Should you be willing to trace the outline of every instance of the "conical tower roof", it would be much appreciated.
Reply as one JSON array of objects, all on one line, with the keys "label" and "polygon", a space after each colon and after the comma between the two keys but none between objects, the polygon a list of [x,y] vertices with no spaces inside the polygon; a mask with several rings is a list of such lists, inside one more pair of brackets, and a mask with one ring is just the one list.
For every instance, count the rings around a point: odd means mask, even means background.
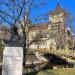
[{"label": "conical tower roof", "polygon": [[61,8],[59,3],[58,1],[55,12],[57,14],[61,12]]},{"label": "conical tower roof", "polygon": [[56,7],[55,11],[50,11],[51,16],[52,15],[56,14],[60,14],[62,12],[66,12],[60,7],[60,3],[58,1]]}]

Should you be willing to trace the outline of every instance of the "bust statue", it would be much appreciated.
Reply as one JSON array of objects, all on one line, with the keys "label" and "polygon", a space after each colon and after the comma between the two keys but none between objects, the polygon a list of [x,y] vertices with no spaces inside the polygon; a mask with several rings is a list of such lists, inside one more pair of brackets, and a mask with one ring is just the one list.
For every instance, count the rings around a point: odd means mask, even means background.
[{"label": "bust statue", "polygon": [[5,47],[6,46],[15,47],[19,47],[23,46],[23,38],[19,36],[21,35],[18,34],[18,30],[16,26],[14,25],[13,25],[10,30],[11,31],[11,35],[7,41],[7,39],[3,39]]}]

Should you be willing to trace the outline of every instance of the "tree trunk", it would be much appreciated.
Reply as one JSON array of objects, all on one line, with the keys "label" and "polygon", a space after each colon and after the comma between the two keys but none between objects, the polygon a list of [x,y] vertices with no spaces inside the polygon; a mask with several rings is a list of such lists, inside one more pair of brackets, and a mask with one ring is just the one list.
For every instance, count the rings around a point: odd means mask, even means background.
[{"label": "tree trunk", "polygon": [[25,67],[26,59],[26,54],[27,50],[26,45],[26,36],[24,31],[23,36],[23,40],[24,38],[23,45],[23,67]]}]

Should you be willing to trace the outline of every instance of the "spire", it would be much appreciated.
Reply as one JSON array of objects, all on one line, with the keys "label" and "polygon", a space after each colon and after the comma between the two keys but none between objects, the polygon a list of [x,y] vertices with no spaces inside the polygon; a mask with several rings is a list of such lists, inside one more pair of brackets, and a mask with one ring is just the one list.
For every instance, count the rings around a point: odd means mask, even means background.
[{"label": "spire", "polygon": [[60,5],[58,0],[57,3],[55,13],[57,13],[58,14],[61,10]]}]

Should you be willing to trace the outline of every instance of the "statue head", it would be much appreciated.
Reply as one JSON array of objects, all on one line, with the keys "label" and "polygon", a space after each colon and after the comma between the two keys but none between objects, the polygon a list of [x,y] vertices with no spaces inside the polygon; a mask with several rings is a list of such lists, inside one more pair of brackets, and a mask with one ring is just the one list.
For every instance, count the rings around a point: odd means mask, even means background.
[{"label": "statue head", "polygon": [[8,40],[6,39],[4,39],[4,42],[5,46],[10,46],[17,47],[18,46],[19,47],[23,45],[23,38],[19,36],[21,35],[18,34],[18,29],[15,25],[11,27],[10,31],[11,35]]}]

